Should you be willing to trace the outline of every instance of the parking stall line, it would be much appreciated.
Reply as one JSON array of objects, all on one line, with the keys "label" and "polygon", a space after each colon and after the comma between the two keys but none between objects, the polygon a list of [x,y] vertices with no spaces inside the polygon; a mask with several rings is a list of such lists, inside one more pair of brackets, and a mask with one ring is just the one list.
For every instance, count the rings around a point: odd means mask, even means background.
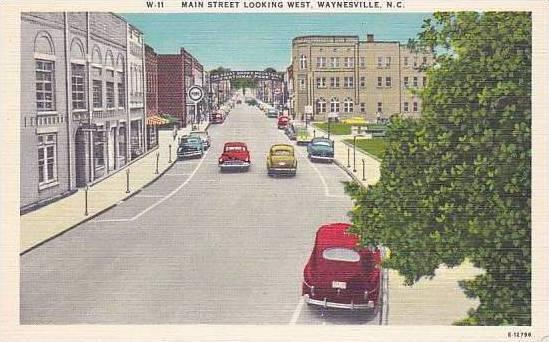
[{"label": "parking stall line", "polygon": [[302,310],[305,303],[303,297],[300,297],[300,299],[292,315],[289,325],[294,325],[297,323],[297,319],[298,320]]},{"label": "parking stall line", "polygon": [[98,220],[94,220],[94,222],[121,222],[134,221],[140,217],[156,207],[161,204],[165,201],[170,198],[178,192],[189,183],[197,172],[204,161],[209,152],[208,150],[203,156],[200,161],[195,168],[188,178],[176,188],[167,195],[161,197],[161,199],[143,210],[141,212],[130,218],[124,219],[114,219]]}]

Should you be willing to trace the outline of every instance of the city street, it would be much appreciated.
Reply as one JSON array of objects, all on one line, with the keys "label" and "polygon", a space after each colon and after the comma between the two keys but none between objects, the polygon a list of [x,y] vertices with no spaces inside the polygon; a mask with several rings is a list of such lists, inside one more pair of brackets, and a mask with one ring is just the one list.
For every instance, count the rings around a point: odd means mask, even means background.
[{"label": "city street", "polygon": [[[276,119],[268,119],[255,107],[239,104],[232,110],[224,124],[211,126],[212,145],[203,158],[180,161],[154,183],[132,198],[99,216],[21,256],[21,324],[76,324],[85,323],[120,324],[379,324],[377,317],[362,311],[324,310],[304,304],[301,298],[302,271],[312,249],[316,230],[321,224],[333,222],[348,222],[347,212],[352,206],[351,199],[344,194],[341,182],[349,179],[346,173],[333,164],[312,164],[307,160],[304,147],[298,147],[298,172],[295,178],[266,176],[265,155],[273,143],[288,143],[286,136],[276,128]],[[244,141],[251,151],[252,165],[248,173],[219,173],[217,162],[225,141]]]}]

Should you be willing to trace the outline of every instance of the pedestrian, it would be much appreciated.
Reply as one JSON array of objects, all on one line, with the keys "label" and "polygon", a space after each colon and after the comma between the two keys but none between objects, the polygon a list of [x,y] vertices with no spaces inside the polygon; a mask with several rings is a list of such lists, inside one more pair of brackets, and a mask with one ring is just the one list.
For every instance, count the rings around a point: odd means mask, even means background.
[{"label": "pedestrian", "polygon": [[177,128],[176,124],[174,124],[173,131],[173,138],[174,142],[177,136],[178,131]]}]

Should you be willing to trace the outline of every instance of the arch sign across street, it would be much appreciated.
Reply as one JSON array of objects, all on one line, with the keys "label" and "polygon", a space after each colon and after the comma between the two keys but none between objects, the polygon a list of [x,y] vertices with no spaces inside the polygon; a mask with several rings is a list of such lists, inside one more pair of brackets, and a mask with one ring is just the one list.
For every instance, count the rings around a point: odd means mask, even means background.
[{"label": "arch sign across street", "polygon": [[198,86],[191,86],[188,91],[188,95],[189,99],[196,103],[200,101],[204,96],[204,92],[202,88]]}]

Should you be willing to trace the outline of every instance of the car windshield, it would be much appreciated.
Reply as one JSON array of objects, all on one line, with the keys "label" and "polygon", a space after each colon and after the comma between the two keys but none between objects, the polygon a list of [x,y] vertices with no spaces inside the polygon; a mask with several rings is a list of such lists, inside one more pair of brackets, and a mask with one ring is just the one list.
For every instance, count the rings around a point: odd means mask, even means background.
[{"label": "car windshield", "polygon": [[330,141],[324,140],[315,140],[314,142],[313,140],[313,145],[318,146],[326,146],[331,147],[332,145]]},{"label": "car windshield", "polygon": [[336,261],[352,262],[356,262],[360,261],[360,255],[355,251],[351,249],[345,248],[341,248],[329,248],[324,250],[322,254],[323,258],[327,260]]},{"label": "car windshield", "polygon": [[203,137],[206,137],[207,135],[207,133],[205,132],[191,132],[191,135]]},{"label": "car windshield", "polygon": [[196,137],[188,137],[190,138],[185,138],[181,140],[181,144],[188,144],[201,143],[201,142],[200,138]]},{"label": "car windshield", "polygon": [[225,150],[226,152],[233,151],[244,151],[246,150],[245,147],[241,146],[225,146]]},{"label": "car windshield", "polygon": [[294,154],[291,151],[287,150],[280,149],[278,150],[274,150],[270,153],[274,156],[291,156]]}]

